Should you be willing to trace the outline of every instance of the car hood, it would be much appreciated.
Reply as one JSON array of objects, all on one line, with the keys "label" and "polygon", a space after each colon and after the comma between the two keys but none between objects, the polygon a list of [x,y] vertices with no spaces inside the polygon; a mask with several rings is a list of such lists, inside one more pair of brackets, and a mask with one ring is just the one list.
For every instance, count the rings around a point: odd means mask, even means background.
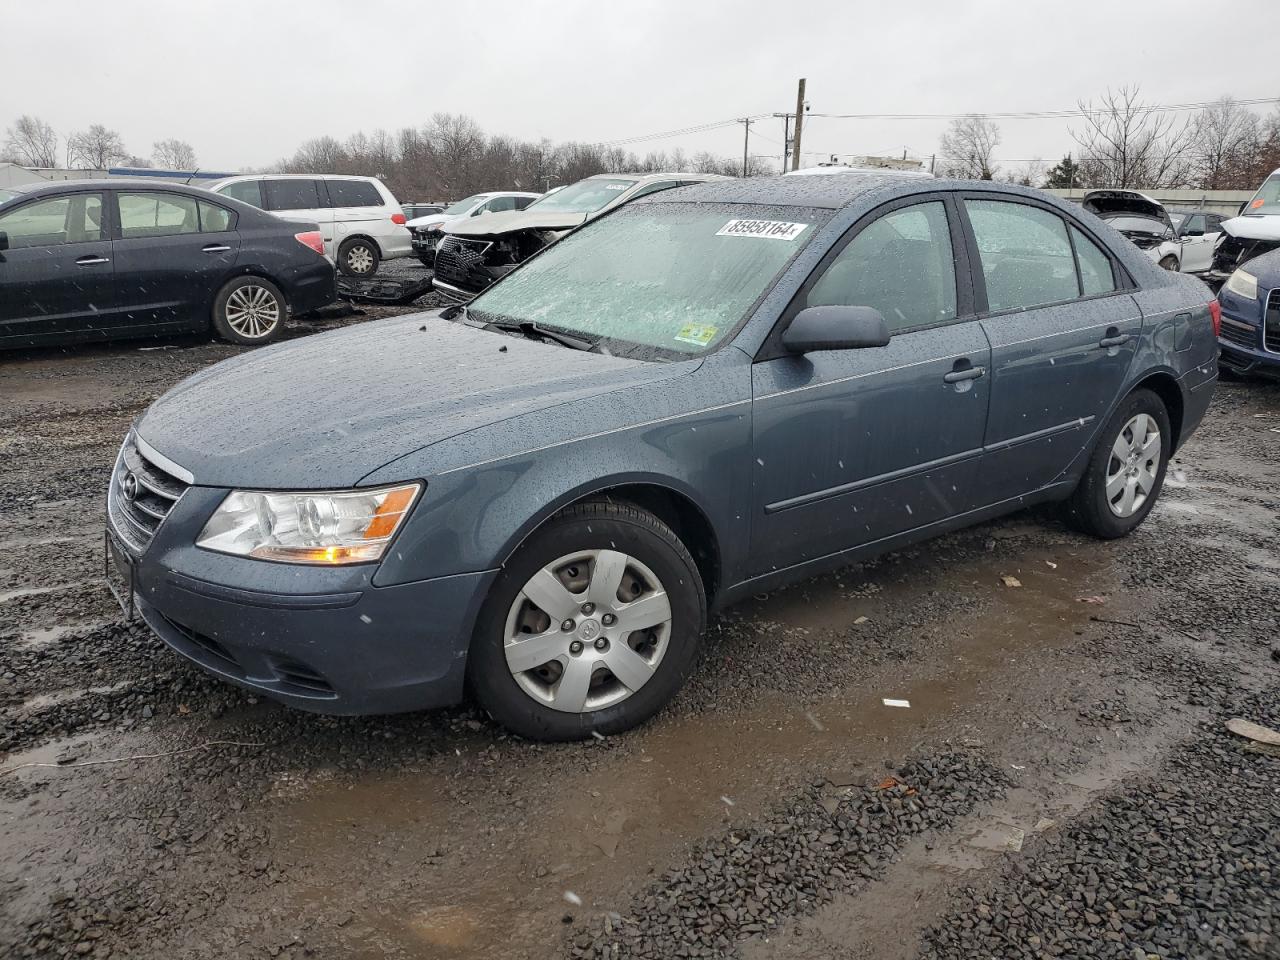
[{"label": "car hood", "polygon": [[139,435],[160,453],[190,471],[199,485],[277,489],[349,488],[377,468],[425,446],[498,421],[561,404],[682,375],[689,363],[661,364],[595,354],[472,328],[429,313],[376,321],[253,351],[209,368],[187,379],[156,401],[135,426]]},{"label": "car hood", "polygon": [[1242,239],[1273,241],[1280,241],[1280,215],[1264,215],[1260,216],[1239,216],[1222,222],[1222,229],[1232,236]]},{"label": "car hood", "polygon": [[587,213],[556,211],[539,212],[536,207],[521,211],[511,211],[496,213],[488,213],[448,226],[447,233],[469,237],[486,236],[498,236],[526,230],[569,230],[582,224],[588,217]]},{"label": "car hood", "polygon": [[1096,190],[1086,194],[1081,202],[1083,207],[1101,217],[1128,214],[1149,217],[1157,219],[1172,228],[1172,223],[1164,206],[1154,199],[1137,191],[1119,190]]},{"label": "car hood", "polygon": [[434,224],[443,223],[456,218],[452,216],[441,213],[439,214],[429,214],[407,221],[406,226],[410,228],[422,228]]}]

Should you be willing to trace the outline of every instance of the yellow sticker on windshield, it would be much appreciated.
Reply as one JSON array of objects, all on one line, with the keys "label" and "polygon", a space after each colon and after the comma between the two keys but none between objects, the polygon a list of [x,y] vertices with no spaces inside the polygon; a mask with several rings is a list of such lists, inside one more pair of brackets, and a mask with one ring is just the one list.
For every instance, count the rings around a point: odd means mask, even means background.
[{"label": "yellow sticker on windshield", "polygon": [[714,325],[690,323],[683,326],[675,336],[674,340],[705,347],[716,335],[718,328]]}]

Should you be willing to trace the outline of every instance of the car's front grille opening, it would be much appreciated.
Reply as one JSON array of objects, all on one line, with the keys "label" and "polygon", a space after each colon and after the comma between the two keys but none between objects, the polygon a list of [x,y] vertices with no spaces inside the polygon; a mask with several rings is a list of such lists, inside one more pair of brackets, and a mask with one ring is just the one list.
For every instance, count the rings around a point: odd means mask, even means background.
[{"label": "car's front grille opening", "polygon": [[108,493],[108,514],[112,527],[133,553],[140,555],[147,548],[163,520],[188,487],[187,483],[168,472],[150,460],[140,452],[131,433],[121,450],[114,469]]},{"label": "car's front grille opening", "polygon": [[282,658],[274,658],[273,665],[276,673],[281,682],[299,688],[310,693],[331,696],[337,695],[332,686],[323,675],[313,668],[296,661]]},{"label": "car's front grille opening", "polygon": [[1271,290],[1267,303],[1264,322],[1264,347],[1269,351],[1280,353],[1280,288]]},{"label": "car's front grille opening", "polygon": [[453,236],[446,236],[437,244],[435,273],[442,281],[457,285],[467,281],[471,269],[483,263],[487,251],[492,244],[487,241],[478,241],[468,240]]},{"label": "car's front grille opening", "polygon": [[178,633],[185,639],[206,653],[217,659],[223,667],[232,669],[236,674],[242,671],[237,661],[218,641],[162,614],[159,614],[165,623]]},{"label": "car's front grille opening", "polygon": [[1258,346],[1258,340],[1256,328],[1235,323],[1224,318],[1221,325],[1220,332],[1221,339],[1236,345],[1256,350]]}]

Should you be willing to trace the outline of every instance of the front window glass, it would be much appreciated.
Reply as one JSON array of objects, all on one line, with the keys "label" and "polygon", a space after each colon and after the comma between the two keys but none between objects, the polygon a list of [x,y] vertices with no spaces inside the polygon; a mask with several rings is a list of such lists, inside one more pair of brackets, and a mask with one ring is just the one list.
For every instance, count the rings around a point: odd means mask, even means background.
[{"label": "front window glass", "polygon": [[956,318],[956,291],[954,261],[944,203],[928,202],[888,213],[865,228],[848,243],[809,292],[805,306],[847,305],[875,307],[884,317],[891,332],[946,321]]},{"label": "front window glass", "polygon": [[1244,215],[1280,215],[1280,174],[1272,174],[1263,184],[1253,199],[1249,202],[1244,211]]},{"label": "front window glass", "polygon": [[179,195],[150,192],[142,193],[130,193],[120,192],[118,196],[121,236],[125,239],[198,233],[200,229],[195,198]]},{"label": "front window glass", "polygon": [[697,204],[659,204],[624,208],[561,240],[471,302],[468,314],[479,320],[531,321],[558,330],[604,338],[608,349],[644,358],[659,358],[698,353],[715,346],[734,330],[756,299],[769,288],[789,260],[808,242],[819,219],[828,215],[808,208]]},{"label": "front window glass", "polygon": [[978,247],[990,312],[1027,308],[1076,298],[1079,294],[1075,264],[1067,233],[1066,223],[1056,215],[1031,205],[999,201],[966,199],[965,203]]},{"label": "front window glass", "polygon": [[485,201],[486,197],[482,195],[475,195],[459,201],[446,208],[443,212],[446,215],[455,217],[464,215],[477,206]]},{"label": "front window glass", "polygon": [[0,231],[7,233],[10,249],[98,241],[102,239],[102,198],[100,194],[72,194],[37,201],[0,214]]},{"label": "front window glass", "polygon": [[216,192],[220,194],[252,205],[261,209],[265,206],[263,201],[260,181],[251,180],[234,182],[223,187]]},{"label": "front window glass", "polygon": [[599,178],[580,181],[539,199],[529,207],[537,206],[540,212],[558,212],[589,213],[599,210],[616,199],[638,181],[633,179],[619,178]]}]

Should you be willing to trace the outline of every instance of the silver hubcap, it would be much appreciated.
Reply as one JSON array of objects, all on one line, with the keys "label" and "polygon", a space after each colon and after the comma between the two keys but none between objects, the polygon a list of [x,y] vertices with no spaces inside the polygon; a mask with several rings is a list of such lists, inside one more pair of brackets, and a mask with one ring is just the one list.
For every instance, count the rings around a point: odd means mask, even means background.
[{"label": "silver hubcap", "polygon": [[279,301],[268,289],[254,284],[248,284],[235,289],[228,298],[225,315],[228,325],[241,336],[252,339],[262,338],[270,334],[279,323],[281,314]]},{"label": "silver hubcap", "polygon": [[1114,442],[1108,464],[1105,490],[1110,509],[1117,516],[1125,519],[1141,509],[1153,492],[1162,454],[1161,437],[1155,420],[1147,414],[1138,414],[1127,422]]},{"label": "silver hubcap", "polygon": [[614,550],[587,550],[561,557],[541,569],[525,585],[512,604],[506,622],[504,647],[507,664],[518,685],[533,699],[553,709],[571,713],[593,712],[619,703],[640,689],[654,675],[669,645],[672,617],[669,599],[657,576],[642,562]]},{"label": "silver hubcap", "polygon": [[352,271],[358,273],[365,273],[371,271],[373,267],[373,256],[371,251],[363,245],[357,245],[350,248],[347,254],[347,264]]}]

